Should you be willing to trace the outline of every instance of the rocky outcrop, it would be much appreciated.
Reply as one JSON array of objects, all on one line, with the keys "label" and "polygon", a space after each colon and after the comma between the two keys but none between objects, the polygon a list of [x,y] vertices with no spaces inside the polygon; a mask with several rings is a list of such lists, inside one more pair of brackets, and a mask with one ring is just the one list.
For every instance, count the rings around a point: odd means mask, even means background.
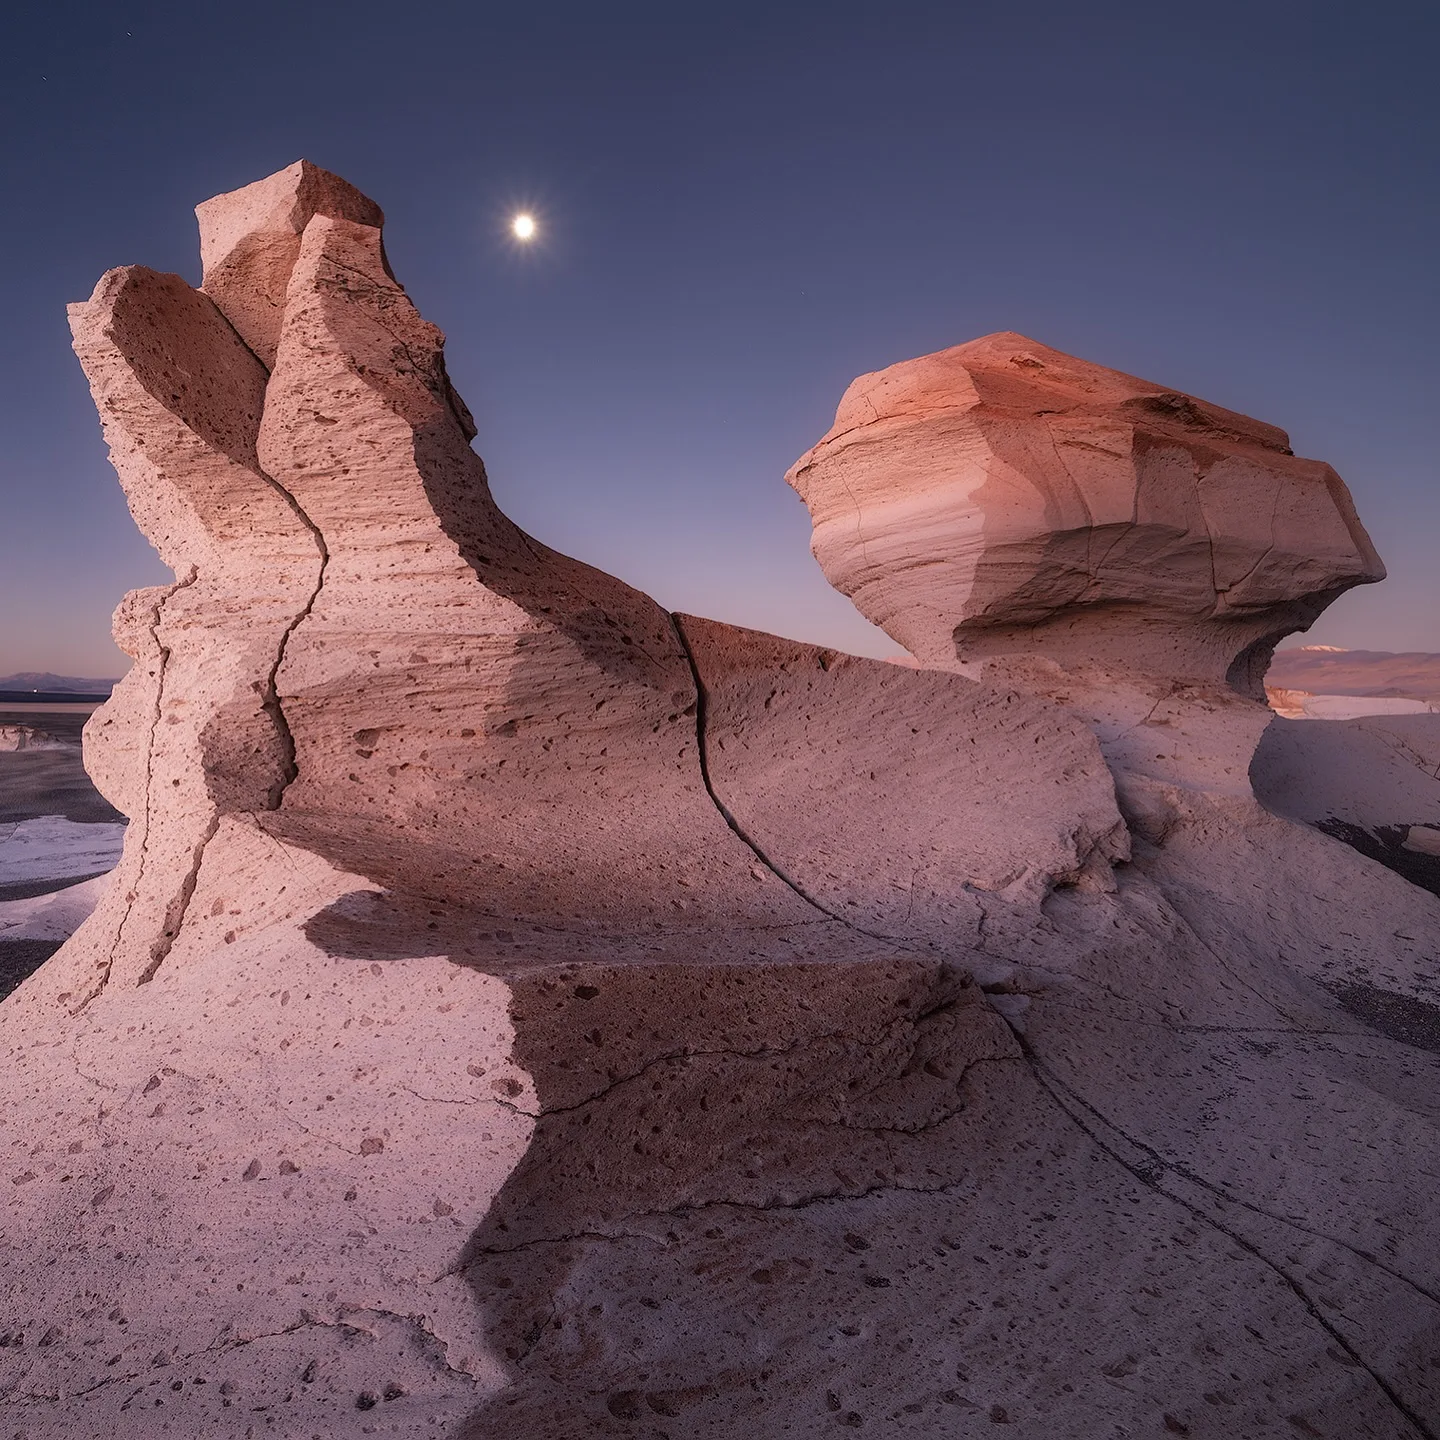
[{"label": "rocky outcrop", "polygon": [[65,741],[37,727],[22,725],[0,725],[0,752],[10,752],[57,749],[64,747]]},{"label": "rocky outcrop", "polygon": [[1308,624],[1344,589],[1383,578],[1384,571],[1341,480],[1327,464],[1295,458],[1283,431],[1172,390],[1064,354],[1016,334],[996,334],[859,378],[845,392],[832,429],[786,476],[812,512],[815,554],[830,581],[924,663],[940,666],[1014,652],[1071,660],[1109,661],[1193,679],[1225,679],[1255,698],[1277,639]]},{"label": "rocky outcrop", "polygon": [[[1259,701],[1270,651],[1345,588],[1384,573],[1329,467],[1292,458],[1281,432],[1011,336],[994,336],[856,381],[843,402],[834,430],[790,472],[815,521],[814,549],[829,578],[923,662],[1065,706],[1090,726],[1108,761],[1134,846],[1112,896],[1055,891],[1038,926],[983,943],[972,972],[1011,998],[1027,1058],[1051,1098],[1134,1176],[1228,1235],[1301,1300],[1347,1361],[1365,1369],[1394,1412],[1340,1422],[1311,1403],[1238,1421],[1242,1433],[1349,1431],[1434,1435],[1440,1396],[1420,1361],[1438,1331],[1440,1286],[1415,1247],[1432,1222],[1429,1202],[1385,1160],[1356,1155],[1354,1121],[1434,1154],[1436,1111],[1410,1087],[1440,1079],[1440,914],[1420,875],[1301,825],[1326,789],[1352,797],[1382,770],[1419,820],[1433,808],[1433,780],[1394,755],[1367,770],[1369,736],[1277,720]],[[1219,1434],[1217,1412],[1185,1412],[1167,1430]],[[1206,1404],[1247,1403],[1222,1386]],[[1330,739],[1321,780],[1306,774]],[[1299,770],[1290,762],[1297,736],[1307,752]]]},{"label": "rocky outcrop", "polygon": [[283,324],[287,286],[301,249],[302,236],[310,220],[317,216],[348,220],[377,231],[383,224],[383,213],[377,205],[343,179],[302,160],[284,170],[234,192],[218,196],[197,206],[204,292],[211,297],[242,340],[267,368],[274,366]]},{"label": "rocky outcrop", "polygon": [[[1430,1056],[1395,1031],[1436,999],[1435,899],[1322,835],[1258,808],[1247,773],[1267,713],[1215,679],[1232,661],[1198,610],[1175,621],[1165,670],[1004,650],[973,672],[893,667],[682,615],[524,535],[496,509],[441,347],[385,264],[377,209],[336,178],[302,165],[203,207],[205,290],[136,267],[109,274],[72,322],[123,485],[178,582],[124,601],[116,625],[137,664],[86,732],[91,770],[131,821],[116,878],[91,920],[0,1009],[11,1181],[3,1198],[8,1333],[0,1358],[6,1418],[28,1435],[687,1435],[821,1435],[843,1427],[931,1435],[1007,1423],[1020,1435],[1435,1433],[1433,1199],[1419,1180],[1437,1149]],[[1248,594],[1250,629],[1310,612],[1350,535],[1329,483],[1298,492],[1333,551]],[[1355,997],[1362,984],[1391,997],[1383,1025]],[[1153,655],[1142,596],[1135,660]],[[965,620],[932,594],[937,626]]]}]

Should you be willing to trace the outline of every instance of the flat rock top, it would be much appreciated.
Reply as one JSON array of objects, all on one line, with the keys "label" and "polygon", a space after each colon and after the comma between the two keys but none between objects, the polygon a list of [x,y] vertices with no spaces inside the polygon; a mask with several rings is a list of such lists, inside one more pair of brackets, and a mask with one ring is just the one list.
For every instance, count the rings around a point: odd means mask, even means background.
[{"label": "flat rock top", "polygon": [[1288,434],[1279,428],[1120,371],[1079,359],[1013,332],[1000,332],[858,377],[844,393],[834,425],[816,448],[824,447],[860,427],[888,420],[928,416],[942,410],[977,406],[1032,414],[1109,415],[1195,437],[1206,435],[1218,441],[1252,445],[1283,455],[1291,455]]}]

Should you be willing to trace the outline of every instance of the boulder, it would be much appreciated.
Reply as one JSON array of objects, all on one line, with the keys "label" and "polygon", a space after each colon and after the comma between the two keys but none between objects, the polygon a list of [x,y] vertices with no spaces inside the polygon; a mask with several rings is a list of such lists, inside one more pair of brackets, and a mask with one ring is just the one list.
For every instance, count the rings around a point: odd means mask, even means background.
[{"label": "boulder", "polygon": [[812,513],[814,553],[831,582],[922,662],[939,667],[1017,651],[1057,659],[1107,660],[1177,676],[1226,680],[1255,698],[1277,640],[1307,625],[1342,591],[1385,575],[1342,481],[1328,465],[1294,457],[1284,431],[1170,389],[1064,354],[1019,335],[1002,332],[860,377],[845,391],[831,431],[786,474]]}]

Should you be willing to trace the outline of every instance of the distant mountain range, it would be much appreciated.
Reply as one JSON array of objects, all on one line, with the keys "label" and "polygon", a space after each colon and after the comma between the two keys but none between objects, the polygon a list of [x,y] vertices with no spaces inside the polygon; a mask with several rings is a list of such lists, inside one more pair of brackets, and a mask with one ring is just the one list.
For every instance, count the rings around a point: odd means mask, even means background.
[{"label": "distant mountain range", "polygon": [[1326,646],[1308,646],[1277,651],[1264,681],[1268,689],[1300,691],[1316,695],[1406,698],[1440,703],[1440,654],[1340,649]]},{"label": "distant mountain range", "polygon": [[20,672],[0,677],[0,691],[19,692],[38,692],[50,694],[108,695],[117,681],[113,679],[99,679],[59,675],[49,672]]}]

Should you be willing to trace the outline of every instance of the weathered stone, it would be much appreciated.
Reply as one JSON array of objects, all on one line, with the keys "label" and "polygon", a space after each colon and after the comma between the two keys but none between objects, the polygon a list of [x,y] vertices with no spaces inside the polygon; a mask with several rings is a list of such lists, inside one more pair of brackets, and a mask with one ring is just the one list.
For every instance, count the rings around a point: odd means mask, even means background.
[{"label": "weathered stone", "polygon": [[[648,597],[531,539],[496,510],[441,348],[387,269],[373,205],[304,165],[206,205],[206,294],[141,269],[112,272],[73,321],[131,509],[180,579],[122,602],[116,625],[137,665],[87,730],[88,763],[131,820],[123,861],[94,916],[0,1008],[9,1182],[0,1198],[8,1335],[0,1353],[7,1417],[28,1435],[211,1436],[348,1434],[797,1436],[855,1427],[928,1436],[1006,1423],[1018,1437],[1326,1432],[1388,1440],[1437,1410],[1433,1171],[1440,1159],[1428,1014],[1440,989],[1440,901],[1319,832],[1259,809],[1248,773],[1269,713],[1222,682],[1234,660],[1369,563],[1328,478],[1281,454],[1269,428],[1168,403],[1131,428],[1141,481],[1108,448],[1096,484],[1152,488],[1154,462],[1256,475],[1286,521],[1236,598],[1121,566],[1130,599],[1068,600],[1033,624],[996,588],[977,662],[954,651],[974,585],[1035,551],[1022,526],[905,608],[954,535],[926,471],[871,475],[890,512],[865,582],[929,635],[940,670],[892,667],[660,610]],[[1119,521],[1113,549],[1167,543],[1185,561],[1252,543],[1244,524],[1195,533],[1198,501],[1161,521]],[[1017,439],[1005,463],[1037,495],[1053,482],[1053,457]],[[1083,545],[1069,511],[1051,600]],[[931,516],[904,542],[900,515]]]},{"label": "weathered stone", "polygon": [[1064,354],[1016,334],[996,334],[859,378],[845,392],[832,429],[786,476],[812,512],[815,554],[830,581],[925,664],[942,666],[1013,652],[1116,663],[1192,678],[1225,679],[1255,697],[1275,642],[1306,625],[1343,590],[1385,575],[1342,481],[1328,465],[1294,457],[1283,431],[1163,387]]},{"label": "weathered stone", "polygon": [[347,219],[377,229],[384,223],[381,209],[346,181],[304,160],[267,178],[200,204],[195,210],[199,224],[204,291],[215,300],[242,339],[266,367],[273,366],[285,310],[287,288],[306,226],[316,215]]}]

